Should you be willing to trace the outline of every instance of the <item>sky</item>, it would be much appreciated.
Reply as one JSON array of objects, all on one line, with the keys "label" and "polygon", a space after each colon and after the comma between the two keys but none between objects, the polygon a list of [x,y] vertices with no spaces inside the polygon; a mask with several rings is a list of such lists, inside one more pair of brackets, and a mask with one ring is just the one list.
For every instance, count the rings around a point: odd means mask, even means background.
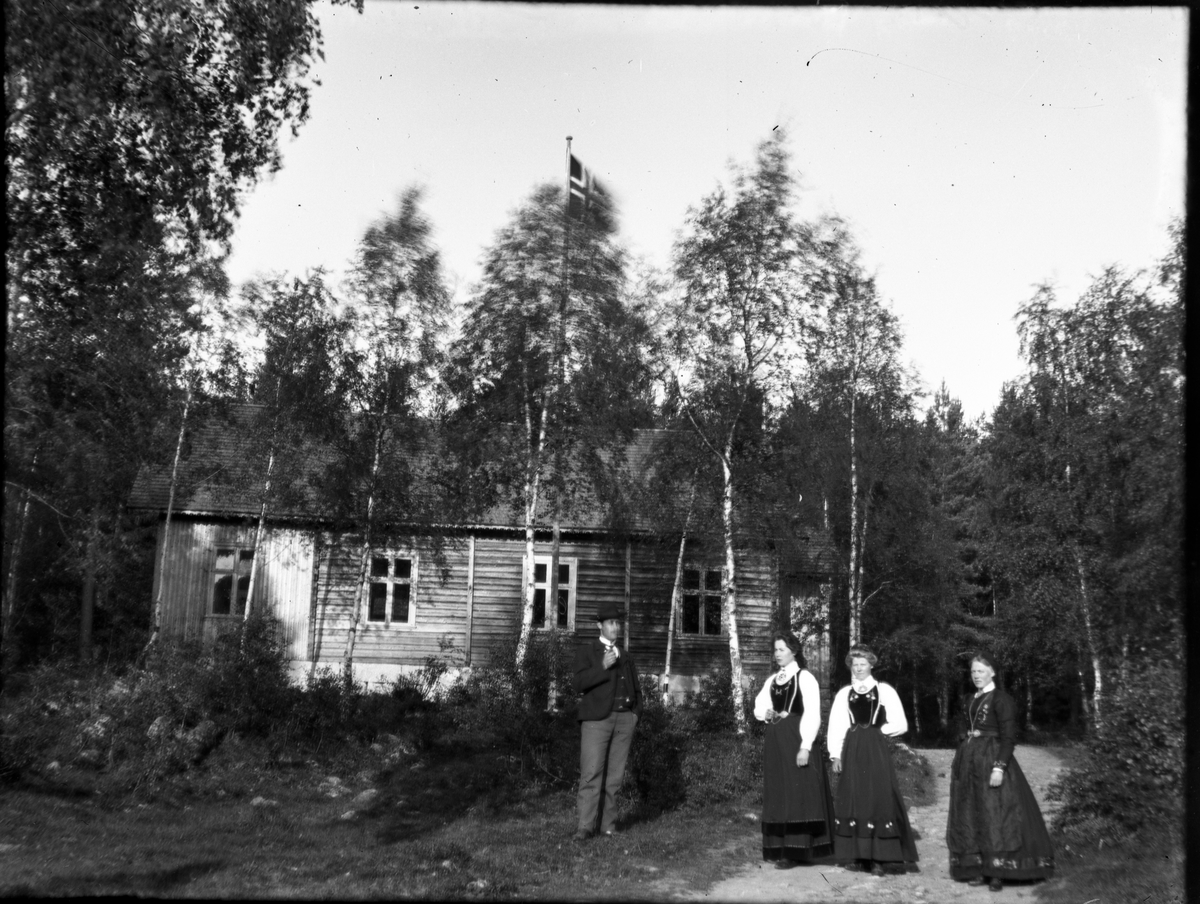
[{"label": "sky", "polygon": [[621,240],[632,254],[664,269],[685,216],[777,127],[786,128],[800,184],[795,212],[804,219],[834,213],[847,221],[880,292],[902,323],[906,361],[930,396],[943,381],[969,417],[991,414],[1005,382],[1021,374],[1014,313],[1042,282],[1051,281],[1063,302],[1074,301],[1107,265],[1148,269],[1166,253],[1168,222],[1184,213],[1188,11],[1183,7],[1032,9],[962,8],[625,6],[367,0],[364,13],[320,4],[325,59],[316,63],[311,115],[296,138],[282,137],[283,167],[246,193],[226,269],[236,284],[266,273],[300,274],[321,265],[338,281],[366,227],[393,208],[402,189],[418,184],[451,285],[463,299],[478,279],[481,255],[518,206],[542,182],[566,183],[566,143],[618,199]]}]

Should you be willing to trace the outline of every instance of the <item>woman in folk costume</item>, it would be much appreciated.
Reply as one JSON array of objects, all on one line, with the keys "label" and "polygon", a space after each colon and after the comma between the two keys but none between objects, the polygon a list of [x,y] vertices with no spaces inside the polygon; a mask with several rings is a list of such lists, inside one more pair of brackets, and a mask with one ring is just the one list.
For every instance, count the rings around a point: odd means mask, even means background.
[{"label": "woman in folk costume", "polygon": [[1016,731],[1016,703],[995,683],[995,668],[988,658],[978,655],[971,660],[970,674],[977,691],[966,705],[967,731],[952,763],[950,801],[946,837],[949,850],[951,878],[973,885],[989,884],[992,891],[1001,891],[1004,879],[1045,879],[1052,875],[1054,868],[1052,845],[1039,806],[1013,754]]},{"label": "woman in folk costume", "polygon": [[835,833],[834,854],[837,861],[858,863],[880,876],[885,874],[884,864],[916,863],[918,855],[886,739],[907,732],[907,720],[897,692],[888,684],[876,681],[870,673],[878,658],[866,646],[853,646],[846,658],[852,677],[851,684],[837,692],[829,716],[828,744],[834,773],[841,774],[834,802]]},{"label": "woman in folk costume", "polygon": [[774,654],[778,669],[767,681],[755,699],[754,717],[767,723],[764,735],[763,761],[764,783],[762,823],[763,859],[775,862],[776,868],[785,869],[829,853],[832,845],[832,805],[823,757],[813,749],[821,721],[819,687],[813,675],[805,669],[800,644],[795,635],[784,633],[776,636]]}]

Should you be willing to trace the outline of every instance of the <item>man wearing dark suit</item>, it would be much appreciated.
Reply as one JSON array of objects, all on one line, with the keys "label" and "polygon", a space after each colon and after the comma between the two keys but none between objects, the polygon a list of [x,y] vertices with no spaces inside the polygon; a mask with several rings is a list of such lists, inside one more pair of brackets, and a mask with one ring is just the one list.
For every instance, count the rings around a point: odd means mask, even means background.
[{"label": "man wearing dark suit", "polygon": [[614,799],[621,785],[630,748],[642,704],[636,667],[628,653],[617,646],[622,630],[623,611],[613,604],[602,604],[597,613],[598,638],[580,644],[575,658],[573,683],[576,692],[582,694],[577,716],[581,727],[580,777],[577,802],[578,828],[574,837],[578,840],[587,839],[599,829],[602,836],[612,836],[615,830],[616,809]]}]

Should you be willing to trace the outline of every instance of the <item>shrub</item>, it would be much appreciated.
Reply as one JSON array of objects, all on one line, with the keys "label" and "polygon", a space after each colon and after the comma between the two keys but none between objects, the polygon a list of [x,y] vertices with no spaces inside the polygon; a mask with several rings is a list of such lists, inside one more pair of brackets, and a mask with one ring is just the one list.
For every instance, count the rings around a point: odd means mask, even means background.
[{"label": "shrub", "polygon": [[736,736],[729,693],[731,686],[727,669],[702,679],[700,691],[681,706],[665,707],[652,679],[643,676],[643,710],[628,767],[628,794],[649,811],[659,812],[685,805],[705,806],[710,803],[731,800],[746,794],[760,792],[762,781],[761,730],[742,737]]},{"label": "shrub", "polygon": [[446,693],[446,708],[460,737],[473,747],[498,747],[502,756],[508,756],[520,777],[558,785],[574,782],[578,757],[578,740],[570,667],[573,652],[555,632],[531,636],[524,672],[515,665],[515,639],[493,649],[493,665],[472,668],[470,676]]},{"label": "shrub", "polygon": [[683,774],[689,805],[705,806],[711,803],[729,801],[750,793],[761,793],[763,777],[761,740],[752,736],[738,736],[732,732],[727,734],[708,733],[692,737],[685,754]]},{"label": "shrub", "polygon": [[84,735],[82,729],[96,724],[103,715],[104,692],[112,680],[94,670],[71,661],[64,663],[43,663],[9,684],[0,700],[0,781],[15,782],[26,772],[46,767],[51,762],[67,763],[80,753],[91,738]]},{"label": "shrub", "polygon": [[[716,669],[701,676],[698,690],[687,698],[683,707],[693,715],[695,726],[699,731],[715,733],[734,732],[736,728],[732,698],[733,683],[730,665],[724,663]],[[753,693],[748,690],[743,699],[747,722],[756,734],[761,733],[761,726],[753,716]]]},{"label": "shrub", "polygon": [[650,676],[640,676],[643,706],[627,768],[627,779],[623,790],[630,797],[634,798],[651,813],[667,811],[682,805],[686,801],[687,789],[683,765],[688,738],[680,728],[676,713],[663,705],[655,679]]},{"label": "shrub", "polygon": [[936,785],[932,768],[928,761],[906,744],[893,738],[888,738],[888,746],[896,772],[899,789],[910,805],[923,806],[933,804],[936,800]]},{"label": "shrub", "polygon": [[1053,822],[1057,830],[1089,837],[1128,835],[1160,824],[1174,830],[1182,826],[1184,754],[1184,690],[1181,669],[1175,663],[1160,663],[1135,670],[1120,698],[1107,700],[1107,709],[1078,766],[1072,769],[1050,787],[1048,797],[1063,803]]}]

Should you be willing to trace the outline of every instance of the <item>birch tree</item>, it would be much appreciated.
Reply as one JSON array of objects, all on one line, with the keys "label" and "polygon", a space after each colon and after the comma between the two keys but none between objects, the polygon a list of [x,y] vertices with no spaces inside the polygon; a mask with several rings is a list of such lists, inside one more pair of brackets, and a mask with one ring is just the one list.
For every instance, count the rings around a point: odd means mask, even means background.
[{"label": "birch tree", "polygon": [[361,618],[370,601],[372,552],[381,524],[401,518],[410,522],[420,516],[420,497],[413,493],[413,478],[425,457],[420,446],[430,414],[431,388],[437,378],[450,300],[442,273],[439,253],[432,243],[432,226],[420,208],[421,191],[414,187],[402,192],[395,211],[370,225],[359,245],[350,279],[352,329],[357,348],[347,359],[348,416],[337,435],[339,451],[328,488],[361,532],[357,597],[343,657],[345,670],[350,675]]},{"label": "birch tree", "polygon": [[517,511],[525,539],[524,568],[516,660],[523,669],[534,624],[534,545],[536,530],[554,526],[590,478],[588,471],[600,467],[608,450],[607,468],[613,466],[638,410],[646,410],[641,360],[642,330],[633,311],[624,304],[625,258],[607,223],[593,222],[571,225],[565,214],[563,189],[544,184],[520,206],[483,255],[483,279],[466,305],[462,336],[455,344],[449,382],[457,405],[450,422],[469,474],[477,508],[498,503]]},{"label": "birch tree", "polygon": [[1004,418],[997,417],[990,440],[997,466],[997,526],[1026,558],[1007,569],[1017,599],[1054,577],[1063,609],[1074,615],[1073,634],[1078,642],[1080,695],[1091,724],[1101,726],[1109,693],[1125,668],[1131,649],[1170,641],[1179,626],[1178,538],[1181,534],[1182,419],[1181,294],[1168,280],[1169,291],[1159,294],[1151,274],[1107,268],[1074,304],[1060,304],[1052,286],[1041,286],[1018,313],[1018,332],[1028,371],[1008,390]]},{"label": "birch tree", "polygon": [[728,636],[734,710],[738,734],[746,733],[741,642],[738,625],[738,477],[746,441],[763,424],[802,364],[810,314],[822,296],[816,287],[819,270],[813,233],[797,221],[791,209],[795,185],[784,133],[780,130],[758,146],[753,166],[734,168],[730,187],[718,187],[690,212],[673,252],[674,272],[682,293],[669,332],[672,361],[669,383],[680,416],[719,471],[723,552],[722,573],[722,625]]},{"label": "birch tree", "polygon": [[319,270],[305,278],[274,276],[248,283],[243,290],[251,325],[258,328],[262,345],[261,357],[252,376],[253,413],[243,479],[251,480],[257,508],[248,584],[244,604],[244,618],[251,618],[256,588],[262,568],[263,543],[268,523],[277,508],[296,507],[311,497],[310,484],[313,467],[310,457],[317,442],[329,439],[344,414],[343,358],[346,347],[347,322],[336,313],[337,302],[325,284],[323,274]]},{"label": "birch tree", "polygon": [[[217,256],[232,234],[242,193],[264,172],[280,168],[279,134],[307,120],[312,86],[309,71],[320,54],[321,37],[313,3],[78,2],[26,3],[5,3],[5,130],[7,307],[5,436],[7,524],[28,526],[30,519],[47,518],[54,528],[49,548],[64,549],[53,574],[70,576],[78,603],[78,650],[85,660],[92,655],[91,621],[98,604],[134,585],[125,569],[134,530],[123,505],[141,464],[157,464],[156,431],[172,397],[171,379],[181,356],[188,308],[187,271]],[[40,595],[34,611],[54,610],[62,593]],[[8,544],[11,565],[33,550]],[[145,594],[141,595],[139,629],[144,627]],[[18,530],[26,544],[37,532]]]},{"label": "birch tree", "polygon": [[848,238],[841,242],[843,256],[834,268],[833,289],[820,330],[809,350],[810,384],[800,390],[825,394],[843,424],[847,455],[847,509],[849,520],[846,580],[849,621],[848,639],[851,646],[862,641],[862,617],[864,602],[864,565],[869,525],[875,496],[870,478],[863,470],[864,458],[881,450],[881,437],[878,430],[874,442],[864,443],[861,434],[869,417],[882,430],[908,413],[911,398],[900,361],[901,337],[896,316],[880,302],[873,279],[863,272]]}]

